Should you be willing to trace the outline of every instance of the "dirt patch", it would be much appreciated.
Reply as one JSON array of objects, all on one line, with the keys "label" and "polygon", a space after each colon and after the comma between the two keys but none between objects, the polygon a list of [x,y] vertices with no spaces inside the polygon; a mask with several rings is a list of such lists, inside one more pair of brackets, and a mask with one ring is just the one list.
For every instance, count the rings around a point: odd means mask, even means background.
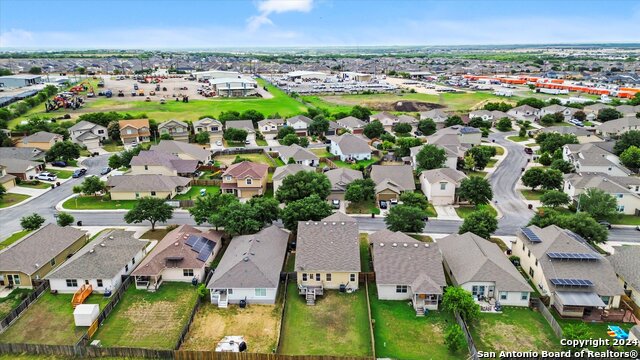
[{"label": "dirt patch", "polygon": [[155,337],[161,337],[165,334],[179,332],[180,322],[180,318],[178,310],[179,304],[166,301],[161,301],[152,303],[144,301],[135,304],[126,310],[122,315],[126,318],[128,323],[132,324],[131,331],[127,336],[135,342]]},{"label": "dirt patch", "polygon": [[[487,324],[483,324],[484,333],[483,336],[485,340],[491,348],[500,351],[502,350],[507,351],[523,351],[535,349],[550,348],[554,345],[546,339],[539,339],[538,337],[534,337],[528,332],[524,331],[516,325],[496,323],[488,327]],[[541,341],[545,347],[539,347]],[[545,329],[540,329],[541,333],[545,331]]]}]

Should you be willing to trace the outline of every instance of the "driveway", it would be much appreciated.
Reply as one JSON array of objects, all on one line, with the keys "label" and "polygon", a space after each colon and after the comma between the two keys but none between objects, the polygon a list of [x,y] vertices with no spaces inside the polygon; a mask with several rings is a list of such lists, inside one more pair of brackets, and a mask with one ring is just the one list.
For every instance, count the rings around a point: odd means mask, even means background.
[{"label": "driveway", "polygon": [[460,221],[462,220],[458,215],[455,210],[454,206],[450,205],[434,205],[434,209],[435,209],[438,216],[437,217],[438,220],[455,220]]}]

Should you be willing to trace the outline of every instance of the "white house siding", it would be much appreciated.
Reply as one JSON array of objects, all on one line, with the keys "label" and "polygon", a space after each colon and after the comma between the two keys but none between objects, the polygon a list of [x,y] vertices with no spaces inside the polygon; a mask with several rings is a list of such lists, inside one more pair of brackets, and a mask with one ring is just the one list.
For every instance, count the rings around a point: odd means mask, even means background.
[{"label": "white house siding", "polygon": [[628,174],[612,164],[611,166],[579,166],[581,167],[576,166],[576,171],[580,173],[589,173],[596,172],[603,173],[607,174],[611,176],[628,176]]},{"label": "white house siding", "polygon": [[409,285],[407,293],[396,293],[396,285],[383,285],[377,284],[378,299],[383,300],[412,300],[414,295],[410,286]]},{"label": "white house siding", "polygon": [[445,190],[441,190],[441,184],[440,182],[433,184],[428,183],[425,179],[421,179],[421,187],[423,192],[433,205],[451,205],[455,203],[455,184],[447,181],[443,181],[446,185]]},{"label": "white house siding", "polygon": [[100,293],[104,293],[107,288],[112,290],[119,286],[121,282],[119,276],[112,279],[103,279],[103,286],[98,288],[97,279],[80,279],[82,278],[75,279],[77,282],[77,286],[72,287],[68,287],[66,281],[68,279],[49,279],[50,286],[52,291],[56,291],[60,293],[75,293],[84,283],[85,285],[85,280],[89,280],[89,284],[92,285],[93,292]]},{"label": "white house siding", "polygon": [[202,283],[204,280],[204,268],[198,268],[200,269],[194,268],[193,270],[194,276],[184,276],[183,272],[184,268],[172,268],[166,269],[162,272],[162,277],[163,281],[178,282],[184,282],[191,283],[193,277],[197,278],[199,283]]},{"label": "white house siding", "polygon": [[342,152],[335,142],[332,142],[330,148],[330,152],[334,155],[339,156],[342,161],[345,161],[349,159],[362,160],[366,160],[371,159],[371,152],[364,153],[344,154]]},{"label": "white house siding", "polygon": [[[529,294],[528,292],[526,300],[521,300],[521,296],[522,292],[511,292],[507,291],[507,300],[500,300],[500,294],[503,290],[496,287],[493,293],[492,297],[498,300],[502,305],[509,306],[514,306],[527,307],[529,304]],[[495,286],[495,282],[468,282],[460,286],[464,289],[472,293],[473,286],[485,286],[485,296],[489,296],[489,292],[488,290],[489,286]]]},{"label": "white house siding", "polygon": [[474,133],[462,134],[460,138],[461,143],[467,144],[480,145],[482,140],[482,136],[481,132],[477,132],[479,133]]},{"label": "white house siding", "polygon": [[[255,294],[255,288],[233,288],[231,294],[228,293],[228,304],[238,304],[242,300],[246,300],[248,304],[256,304],[271,305],[275,304],[277,293],[277,288],[266,288],[266,296],[262,297],[257,297]],[[217,304],[217,299],[214,295],[215,289],[210,290],[211,297],[211,301],[213,304]]]}]

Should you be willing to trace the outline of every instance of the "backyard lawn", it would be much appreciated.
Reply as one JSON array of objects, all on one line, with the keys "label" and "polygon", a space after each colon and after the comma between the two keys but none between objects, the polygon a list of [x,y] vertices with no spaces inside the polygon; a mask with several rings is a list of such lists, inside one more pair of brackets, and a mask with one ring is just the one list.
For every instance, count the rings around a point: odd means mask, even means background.
[{"label": "backyard lawn", "polygon": [[[582,323],[586,326],[589,332],[588,336],[585,338],[594,339],[612,339],[607,333],[609,325],[619,326],[628,333],[633,325],[632,323],[603,322],[585,322],[579,319],[561,319],[553,307],[550,310],[552,314],[564,330],[570,325]],[[600,351],[606,350],[606,346],[601,346],[596,349]],[[620,347],[615,347],[619,350],[623,349]],[[595,350],[596,348],[589,347],[590,349]],[[630,350],[628,347],[624,350]]]},{"label": "backyard lawn", "polygon": [[455,322],[451,314],[438,311],[431,311],[424,317],[416,317],[414,309],[408,305],[408,301],[388,301],[378,300],[375,284],[371,283],[369,287],[372,317],[375,322],[374,333],[376,348],[376,357],[381,358],[387,358],[408,360],[447,359],[463,359],[467,357],[467,346],[456,353],[451,353],[444,344],[444,334],[448,325]]},{"label": "backyard lawn", "polygon": [[372,158],[368,160],[361,160],[354,163],[348,163],[344,161],[340,160],[333,160],[333,163],[337,166],[341,168],[349,168],[357,170],[365,168],[379,160],[377,157],[372,157]]},{"label": "backyard lawn", "polygon": [[369,245],[368,234],[366,233],[360,233],[360,250],[361,272],[368,272],[372,271],[371,266],[371,254]]},{"label": "backyard lawn", "polygon": [[183,328],[187,322],[191,311],[197,300],[197,294],[194,287],[189,283],[164,282],[156,292],[150,292],[143,290],[137,290],[133,284],[126,291],[122,299],[94,336],[93,339],[100,339],[104,347],[137,347],[159,349],[173,349]]},{"label": "backyard lawn", "polygon": [[[54,295],[49,292],[45,292],[37,301],[28,308],[18,320],[7,329],[4,333],[0,334],[0,342],[9,343],[30,343],[64,345],[72,345],[77,342],[87,329],[87,327],[76,327],[74,323],[73,312],[71,301],[73,294],[60,294]],[[85,304],[99,304],[101,311],[108,301],[105,297],[99,294],[94,294],[85,300]]]},{"label": "backyard lawn", "polygon": [[287,297],[280,352],[289,355],[324,355],[347,356],[371,356],[372,353],[366,297],[363,286],[353,294],[340,293],[334,290],[325,291],[324,295],[318,298],[315,306],[307,306],[303,296],[298,294],[297,284],[291,281],[288,285]]},{"label": "backyard lawn", "polygon": [[177,200],[182,200],[193,199],[200,196],[200,191],[201,189],[205,189],[207,193],[212,194],[216,194],[220,192],[220,187],[216,186],[192,186],[186,193],[177,195],[172,199]]},{"label": "backyard lawn", "polygon": [[271,166],[275,166],[264,153],[257,153],[255,154],[250,154],[228,155],[220,155],[215,157],[215,160],[225,165],[231,165],[236,158],[238,156],[249,161],[264,164]]},{"label": "backyard lawn", "polygon": [[370,201],[354,202],[349,202],[346,208],[346,213],[349,214],[380,214],[380,209],[378,209],[374,200],[368,200]]},{"label": "backyard lawn", "polygon": [[523,351],[560,350],[559,344],[559,340],[554,334],[551,328],[540,313],[526,308],[504,307],[502,313],[481,313],[478,323],[470,325],[472,336],[479,351]]},{"label": "backyard lawn", "polygon": [[488,204],[484,204],[486,205],[478,205],[477,207],[471,206],[460,206],[455,208],[457,215],[462,218],[465,219],[467,216],[475,211],[485,209],[489,211],[492,215],[497,216],[497,212],[495,208]]},{"label": "backyard lawn", "polygon": [[540,200],[541,196],[546,192],[543,190],[534,190],[522,189],[524,190],[520,190],[520,191],[525,199],[530,200]]},{"label": "backyard lawn", "polygon": [[7,247],[25,236],[33,231],[34,230],[23,230],[12,234],[12,235],[5,239],[0,242],[0,249]]},{"label": "backyard lawn", "polygon": [[21,202],[31,197],[28,195],[9,193],[5,193],[1,200],[0,201],[0,208],[3,208],[11,206]]},{"label": "backyard lawn", "polygon": [[77,196],[66,200],[63,204],[63,208],[71,210],[101,209],[132,209],[138,201],[136,200],[102,200],[102,197],[98,196]]},{"label": "backyard lawn", "polygon": [[219,340],[228,335],[243,335],[248,345],[248,352],[268,354],[276,350],[278,334],[280,329],[282,303],[278,305],[251,305],[243,309],[233,304],[224,310],[208,302],[199,308],[195,316],[189,332],[180,350],[199,350],[214,351]]},{"label": "backyard lawn", "polygon": [[9,295],[3,298],[0,298],[0,319],[4,318],[26,298],[34,291],[32,289],[18,288],[12,291]]},{"label": "backyard lawn", "polygon": [[334,156],[334,155],[330,153],[325,149],[327,148],[314,148],[309,150],[320,158],[325,158]]}]

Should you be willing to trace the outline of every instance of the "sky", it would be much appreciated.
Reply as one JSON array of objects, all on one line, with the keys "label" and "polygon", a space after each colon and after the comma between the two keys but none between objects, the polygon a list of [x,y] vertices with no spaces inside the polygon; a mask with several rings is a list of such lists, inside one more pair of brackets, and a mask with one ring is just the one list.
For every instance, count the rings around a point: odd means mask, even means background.
[{"label": "sky", "polygon": [[626,0],[595,1],[583,0],[566,1],[510,0],[488,1],[436,1],[294,0],[138,0],[64,1],[0,0],[0,49],[17,48],[42,49],[52,48],[87,49],[161,49],[271,47],[369,46],[546,44],[553,43],[640,42],[640,1]]}]

